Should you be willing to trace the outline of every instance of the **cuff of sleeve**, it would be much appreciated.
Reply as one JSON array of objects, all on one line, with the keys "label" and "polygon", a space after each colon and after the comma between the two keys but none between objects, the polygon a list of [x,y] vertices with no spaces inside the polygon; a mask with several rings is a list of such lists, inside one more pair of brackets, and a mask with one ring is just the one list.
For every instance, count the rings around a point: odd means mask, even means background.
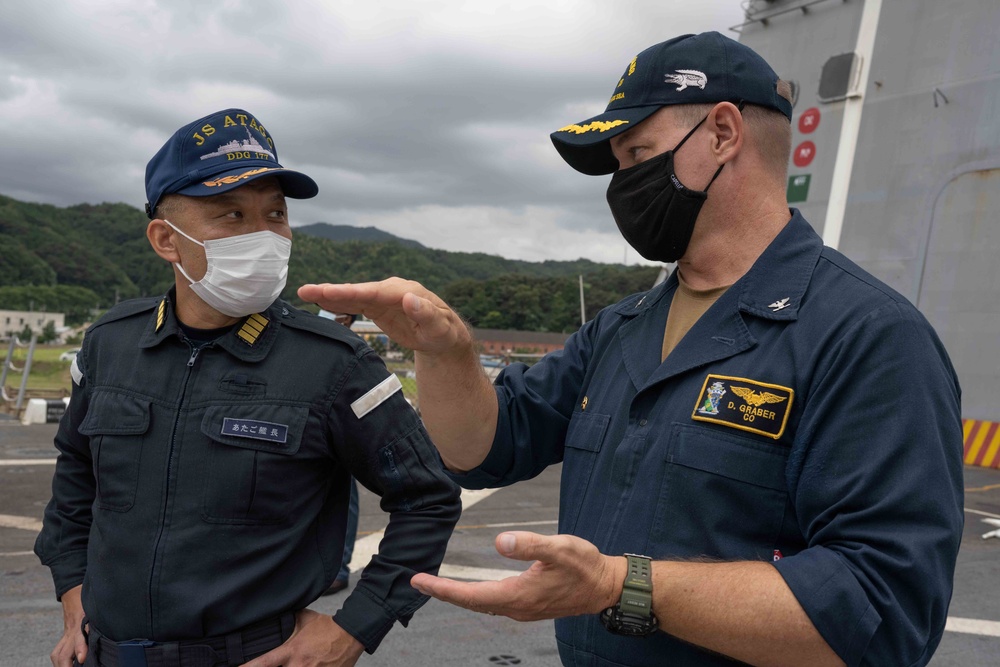
[{"label": "cuff of sleeve", "polygon": [[825,547],[812,547],[796,555],[781,559],[773,563],[820,634],[848,666],[859,665],[875,632],[882,620],[856,577],[837,553]]},{"label": "cuff of sleeve", "polygon": [[87,560],[87,550],[80,550],[71,552],[48,564],[53,579],[57,600],[61,599],[62,595],[69,590],[82,584],[86,572]]},{"label": "cuff of sleeve", "polygon": [[363,644],[367,653],[372,654],[377,648],[397,619],[393,613],[385,604],[371,596],[365,589],[357,587],[345,601],[343,606],[333,617],[334,621],[342,628]]}]

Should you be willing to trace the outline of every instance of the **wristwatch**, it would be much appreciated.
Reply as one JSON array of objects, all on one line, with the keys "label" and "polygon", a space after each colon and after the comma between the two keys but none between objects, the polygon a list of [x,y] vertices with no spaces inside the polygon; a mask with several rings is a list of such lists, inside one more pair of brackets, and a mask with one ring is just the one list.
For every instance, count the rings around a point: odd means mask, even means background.
[{"label": "wristwatch", "polygon": [[658,622],[652,611],[652,585],[651,558],[642,555],[626,554],[627,562],[627,571],[620,600],[617,604],[604,610],[599,618],[607,630],[615,634],[638,637],[648,636],[657,630]]}]

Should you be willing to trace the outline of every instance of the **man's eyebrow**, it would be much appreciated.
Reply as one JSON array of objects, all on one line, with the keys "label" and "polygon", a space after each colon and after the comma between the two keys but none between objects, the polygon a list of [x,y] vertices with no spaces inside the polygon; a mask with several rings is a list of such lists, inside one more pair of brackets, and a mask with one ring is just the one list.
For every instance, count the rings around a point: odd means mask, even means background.
[{"label": "man's eyebrow", "polygon": [[[238,201],[236,195],[228,192],[226,193],[222,193],[204,198],[209,204],[213,205],[224,206],[233,204]],[[285,202],[285,195],[279,188],[270,198],[270,202]]]},{"label": "man's eyebrow", "polygon": [[227,193],[223,193],[216,195],[212,195],[204,199],[211,205],[225,205],[233,203],[236,199],[234,195]]}]

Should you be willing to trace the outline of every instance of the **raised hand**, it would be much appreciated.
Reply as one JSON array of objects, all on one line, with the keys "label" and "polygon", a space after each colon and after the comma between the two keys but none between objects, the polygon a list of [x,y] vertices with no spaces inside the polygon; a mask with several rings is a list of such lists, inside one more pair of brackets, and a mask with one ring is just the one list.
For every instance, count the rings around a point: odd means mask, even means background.
[{"label": "raised hand", "polygon": [[471,337],[464,322],[446,303],[419,283],[398,278],[390,278],[379,282],[352,284],[307,284],[299,288],[298,296],[305,301],[314,303],[331,312],[360,313],[373,320],[395,343],[414,350],[431,354],[447,353],[457,346],[469,346]]}]

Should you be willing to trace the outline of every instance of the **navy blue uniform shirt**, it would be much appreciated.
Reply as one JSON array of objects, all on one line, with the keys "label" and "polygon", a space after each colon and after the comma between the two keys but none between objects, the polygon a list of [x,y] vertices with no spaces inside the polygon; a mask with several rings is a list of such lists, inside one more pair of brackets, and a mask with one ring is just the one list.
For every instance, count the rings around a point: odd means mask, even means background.
[{"label": "navy blue uniform shirt", "polygon": [[[696,323],[663,363],[660,358],[666,316],[677,284],[676,276],[645,294],[632,296],[605,310],[534,367],[509,366],[496,381],[500,420],[491,452],[478,469],[452,477],[468,488],[505,485],[537,475],[546,466],[563,461],[558,531],[591,540],[604,554],[642,553],[657,559],[709,558],[772,561],[822,636],[848,665],[918,665],[927,663],[943,634],[963,522],[962,433],[959,384],[943,346],[924,317],[902,297],[823,243],[796,210],[791,220],[751,268]],[[612,635],[591,615],[556,620],[559,653],[566,665],[723,665],[731,662],[660,632],[643,640]]]},{"label": "navy blue uniform shirt", "polygon": [[[83,582],[83,605],[90,622],[111,640],[145,639],[167,641],[217,636],[310,604],[332,583],[343,553],[351,474],[381,498],[381,509],[391,514],[383,542],[335,620],[372,652],[397,619],[404,624],[426,599],[408,584],[415,572],[436,573],[460,510],[458,487],[445,476],[425,431],[377,354],[348,329],[277,301],[264,313],[250,316],[215,341],[198,348],[183,337],[167,299],[143,299],[117,305],[88,331],[77,359],[72,399],[55,438],[60,454],[36,552],[52,572],[58,596]],[[359,400],[381,385],[374,398]]]}]

